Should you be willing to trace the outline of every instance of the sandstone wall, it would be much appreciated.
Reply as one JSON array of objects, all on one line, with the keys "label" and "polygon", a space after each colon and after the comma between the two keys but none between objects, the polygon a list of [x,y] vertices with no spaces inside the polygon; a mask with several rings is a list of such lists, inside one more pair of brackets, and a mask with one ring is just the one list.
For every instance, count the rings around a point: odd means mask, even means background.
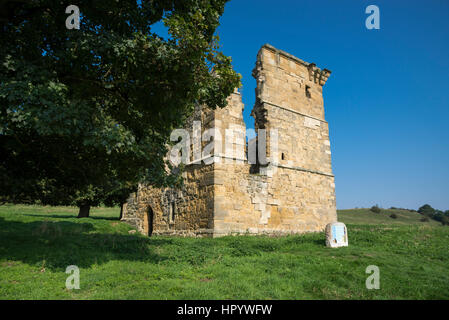
[{"label": "sandstone wall", "polygon": [[[324,118],[324,108],[322,94],[322,87],[330,74],[330,70],[317,68],[315,64],[308,63],[266,44],[259,52],[253,75],[257,80],[256,103],[252,113],[255,119],[255,129],[267,129],[267,147],[266,154],[269,164],[265,166],[259,165],[254,172],[249,164],[215,164],[215,175],[220,183],[215,185],[214,216],[214,236],[236,233],[257,233],[278,234],[298,233],[323,230],[327,223],[337,221],[334,178],[332,172],[328,125]],[[271,130],[276,130],[277,143],[271,139]]]},{"label": "sandstone wall", "polygon": [[213,165],[192,165],[187,167],[183,174],[184,184],[180,189],[168,188],[157,189],[143,185],[139,186],[137,194],[132,194],[125,208],[122,220],[131,224],[144,234],[151,235],[211,236],[213,232],[213,194],[214,190]]},{"label": "sandstone wall", "polygon": [[[191,138],[189,163],[185,168],[183,174],[183,186],[179,188],[165,188],[159,189],[144,185],[140,185],[137,193],[130,196],[128,201],[124,208],[123,220],[134,226],[141,232],[148,235],[212,236],[214,225],[214,208],[215,186],[220,182],[215,172],[215,162],[224,162],[237,157],[242,164],[245,159],[245,128],[242,115],[243,107],[240,95],[237,91],[228,98],[228,106],[224,109],[213,110],[198,105],[193,114],[188,120],[185,127],[189,132]],[[233,133],[233,139],[228,140],[234,152],[227,155],[225,151],[226,137]],[[214,138],[205,136],[206,130],[213,129],[218,131]],[[209,156],[206,148],[211,142],[213,146]],[[200,129],[199,134],[196,129]]]},{"label": "sandstone wall", "polygon": [[[155,189],[141,185],[137,194],[131,197],[124,211],[124,220],[134,225],[141,231],[148,234],[151,228],[148,212],[151,207],[153,214],[152,234],[219,236],[231,234],[283,234],[322,231],[327,223],[336,221],[335,185],[332,170],[328,123],[325,121],[322,88],[331,72],[326,69],[321,70],[314,64],[305,62],[289,54],[265,44],[258,53],[256,67],[252,73],[257,82],[256,102],[252,112],[256,129],[267,129],[267,145],[266,156],[269,164],[257,165],[249,164],[245,136],[245,126],[242,113],[243,107],[241,96],[237,91],[228,98],[228,107],[215,110],[198,107],[187,124],[188,129],[201,126],[200,134],[191,131],[192,141],[191,150],[195,151],[201,146],[202,153],[192,154],[191,163],[183,174],[185,183],[181,189]],[[276,130],[277,142],[270,135],[271,130]],[[249,144],[253,147],[260,136]],[[215,130],[213,139],[211,135],[211,129]]]},{"label": "sandstone wall", "polygon": [[[215,166],[215,174],[218,178],[215,185],[214,212],[214,236],[238,233],[261,234],[286,234],[316,231],[322,231],[327,223],[336,221],[335,201],[333,181],[333,177],[297,170],[280,168],[276,170],[270,169],[261,174],[249,174],[249,164],[242,165],[220,164]],[[275,171],[273,175],[269,173]]]}]

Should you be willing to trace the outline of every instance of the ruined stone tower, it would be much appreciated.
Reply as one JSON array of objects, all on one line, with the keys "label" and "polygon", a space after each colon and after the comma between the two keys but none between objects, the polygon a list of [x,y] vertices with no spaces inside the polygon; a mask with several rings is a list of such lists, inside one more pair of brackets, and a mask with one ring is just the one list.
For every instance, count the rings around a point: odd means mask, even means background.
[{"label": "ruined stone tower", "polygon": [[[223,109],[212,110],[205,107],[198,107],[187,125],[194,139],[198,138],[192,128],[201,124],[202,139],[196,145],[204,148],[212,140],[213,152],[191,159],[183,172],[184,184],[180,190],[170,188],[156,189],[143,185],[130,198],[124,209],[123,220],[132,224],[145,234],[190,235],[201,236],[221,236],[231,234],[284,234],[322,231],[329,222],[336,221],[335,186],[332,171],[328,125],[324,118],[324,110],[322,90],[330,74],[330,70],[318,68],[315,64],[305,62],[285,52],[266,44],[259,51],[253,75],[257,79],[256,101],[252,114],[255,119],[255,128],[259,133],[257,138],[246,143],[242,100],[239,92],[234,92],[228,99],[228,106]],[[212,139],[209,134],[211,129],[217,133]],[[266,141],[266,148],[261,148],[261,140]],[[253,161],[257,153],[257,164]]]}]

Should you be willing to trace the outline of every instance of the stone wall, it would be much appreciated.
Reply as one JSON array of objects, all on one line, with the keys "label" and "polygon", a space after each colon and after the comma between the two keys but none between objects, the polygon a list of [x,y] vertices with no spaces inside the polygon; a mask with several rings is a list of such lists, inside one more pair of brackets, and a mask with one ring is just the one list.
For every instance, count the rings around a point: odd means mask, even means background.
[{"label": "stone wall", "polygon": [[215,174],[221,177],[225,177],[215,188],[214,215],[214,236],[238,233],[243,234],[272,234],[276,235],[320,231],[324,230],[326,224],[336,220],[336,216],[333,177],[298,170],[279,168],[277,172],[271,176],[264,174],[248,174],[249,164],[238,166],[226,164],[221,164],[215,168]]},{"label": "stone wall", "polygon": [[193,236],[211,236],[213,232],[213,194],[214,190],[213,179],[213,165],[192,165],[187,167],[183,173],[184,185],[178,189],[166,188],[158,189],[143,185],[140,185],[136,194],[131,195],[124,209],[123,220],[133,225],[143,234]]},{"label": "stone wall", "polygon": [[[232,234],[284,234],[322,231],[329,222],[336,221],[335,185],[332,171],[328,124],[324,118],[322,87],[331,73],[328,69],[321,70],[312,63],[308,63],[269,45],[264,45],[259,51],[253,75],[257,80],[256,101],[252,114],[255,119],[255,129],[267,129],[266,163],[256,165],[249,163],[245,138],[245,127],[242,114],[243,106],[240,95],[237,91],[228,98],[228,106],[223,109],[212,110],[198,107],[186,126],[191,127],[194,121],[200,121],[203,138],[200,144],[203,150],[212,140],[213,152],[212,156],[203,153],[195,158],[183,174],[185,183],[182,189],[157,189],[141,186],[137,194],[131,197],[124,211],[124,219],[146,234],[151,230],[147,212],[151,206],[153,213],[153,234],[216,236]],[[215,129],[215,137],[210,141],[210,129]],[[248,144],[254,147],[260,136]],[[269,134],[274,130],[278,133],[273,136]]]},{"label": "stone wall", "polygon": [[[214,217],[214,236],[236,233],[264,234],[283,234],[322,231],[329,222],[336,221],[335,185],[331,165],[331,156],[327,122],[324,119],[322,88],[330,74],[330,70],[317,68],[315,64],[309,64],[269,45],[264,45],[259,52],[253,75],[257,80],[256,101],[252,114],[255,118],[255,129],[266,129],[267,144],[266,157],[269,163],[265,166],[259,165],[257,171],[252,173],[248,164],[216,164],[214,172],[221,184],[215,186]],[[273,129],[277,131],[277,142],[275,147],[270,134]]]},{"label": "stone wall", "polygon": [[[141,184],[136,194],[132,194],[124,208],[122,221],[128,222],[145,235],[213,236],[214,212],[215,186],[220,183],[219,178],[215,173],[216,166],[215,161],[226,161],[225,145],[228,128],[236,128],[234,138],[230,140],[234,153],[227,155],[231,158],[236,154],[239,158],[239,162],[243,163],[245,159],[245,128],[242,115],[243,107],[240,93],[236,91],[228,99],[228,106],[224,109],[213,110],[202,106],[197,106],[193,114],[188,120],[185,127],[190,133],[191,141],[189,163],[182,174],[183,178],[183,186],[177,189],[171,188],[154,188]],[[202,137],[208,129],[218,130],[217,139]],[[211,142],[213,146],[211,156],[205,156],[202,152],[195,154],[198,149],[204,151]],[[201,128],[200,135],[194,132],[196,128]]]}]

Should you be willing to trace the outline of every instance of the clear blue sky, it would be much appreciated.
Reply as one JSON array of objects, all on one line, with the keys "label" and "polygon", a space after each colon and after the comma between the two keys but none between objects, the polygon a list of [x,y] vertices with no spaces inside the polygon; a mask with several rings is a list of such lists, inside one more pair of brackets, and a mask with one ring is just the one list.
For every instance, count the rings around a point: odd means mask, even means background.
[{"label": "clear blue sky", "polygon": [[[269,43],[304,60],[332,70],[331,76],[324,88],[324,95],[326,118],[329,123],[333,166],[336,182],[337,208],[369,207],[375,203],[383,207],[397,206],[415,209],[426,202],[439,209],[449,209],[449,0],[412,1],[308,0],[234,0],[227,4],[218,32],[224,53],[232,57],[234,67],[243,77],[243,100],[245,104],[244,116],[247,127],[254,128],[254,120],[249,116],[254,103],[256,82],[251,75],[259,48],[265,43]],[[365,25],[365,8],[372,3],[380,8],[380,30],[366,30]]]}]

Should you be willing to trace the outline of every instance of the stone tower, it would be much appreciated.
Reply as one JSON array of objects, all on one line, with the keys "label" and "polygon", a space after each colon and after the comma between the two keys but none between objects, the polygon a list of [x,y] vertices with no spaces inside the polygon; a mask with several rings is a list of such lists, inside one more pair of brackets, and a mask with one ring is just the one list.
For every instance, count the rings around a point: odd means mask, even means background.
[{"label": "stone tower", "polygon": [[[315,64],[305,62],[285,52],[265,44],[259,51],[253,75],[257,82],[255,105],[252,112],[258,137],[246,146],[241,95],[236,91],[228,99],[228,107],[214,110],[199,106],[186,127],[191,128],[200,124],[203,138],[199,145],[204,148],[208,142],[210,129],[215,130],[212,156],[193,157],[183,173],[184,185],[181,189],[156,189],[141,185],[137,193],[131,196],[124,210],[123,220],[135,225],[139,230],[147,234],[193,235],[200,236],[221,236],[231,234],[284,234],[323,231],[327,223],[336,221],[335,186],[332,171],[328,125],[324,118],[324,110],[322,90],[330,74],[330,70],[318,68]],[[266,149],[262,147],[261,140],[266,141]],[[256,148],[257,164],[253,161]]]},{"label": "stone tower", "polygon": [[283,230],[308,231],[322,230],[327,222],[336,221],[335,187],[331,164],[331,157],[328,124],[324,118],[324,109],[322,89],[331,72],[326,69],[321,70],[313,63],[308,63],[266,43],[259,51],[253,75],[257,80],[256,101],[252,114],[255,119],[255,129],[277,130],[277,148],[272,148],[272,136],[267,134],[267,153],[268,165],[265,169],[269,186],[269,193],[278,205],[270,207],[267,214],[271,219],[273,212]]}]

